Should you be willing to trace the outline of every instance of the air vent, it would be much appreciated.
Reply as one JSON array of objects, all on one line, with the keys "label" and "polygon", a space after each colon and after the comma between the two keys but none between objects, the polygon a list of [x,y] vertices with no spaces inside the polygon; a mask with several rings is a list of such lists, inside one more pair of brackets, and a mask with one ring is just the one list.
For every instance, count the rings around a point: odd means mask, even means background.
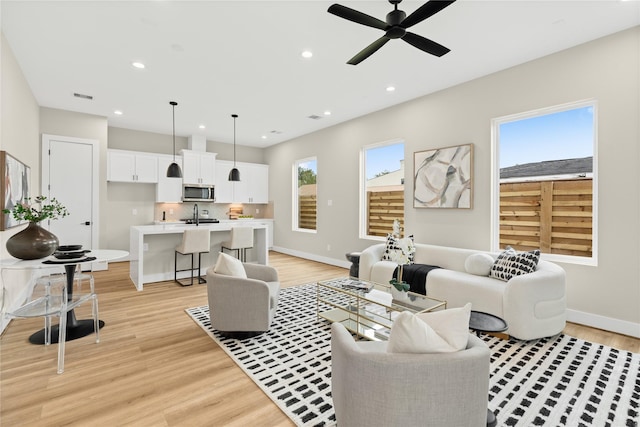
[{"label": "air vent", "polygon": [[73,96],[79,98],[90,100],[94,99],[93,98],[93,96],[89,95],[82,94],[78,93],[74,93]]},{"label": "air vent", "polygon": [[322,118],[322,116],[316,115],[315,114],[313,115],[308,116],[309,119],[318,120]]}]

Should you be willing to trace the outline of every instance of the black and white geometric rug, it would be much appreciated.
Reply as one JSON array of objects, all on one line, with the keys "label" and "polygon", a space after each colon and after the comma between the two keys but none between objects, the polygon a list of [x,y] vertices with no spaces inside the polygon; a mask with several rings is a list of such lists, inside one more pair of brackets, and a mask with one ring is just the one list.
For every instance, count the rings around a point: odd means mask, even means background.
[{"label": "black and white geometric rug", "polygon": [[[640,427],[640,354],[622,351],[563,335],[530,341],[505,340],[488,336],[483,337],[491,349],[491,373],[488,406],[496,415],[499,426],[618,426]],[[277,313],[270,331],[255,338],[240,340],[224,338],[211,328],[207,305],[185,310],[194,320],[298,426],[328,426],[336,424],[331,395],[330,323],[317,317],[316,290],[315,283],[299,286],[281,289]]]}]

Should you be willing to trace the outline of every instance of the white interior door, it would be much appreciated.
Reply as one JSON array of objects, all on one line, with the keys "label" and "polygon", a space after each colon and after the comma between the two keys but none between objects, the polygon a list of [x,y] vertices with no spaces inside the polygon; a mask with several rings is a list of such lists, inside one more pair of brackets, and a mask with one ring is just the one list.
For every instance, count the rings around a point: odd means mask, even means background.
[{"label": "white interior door", "polygon": [[98,146],[97,141],[49,135],[43,135],[43,154],[42,193],[50,198],[54,197],[58,200],[68,209],[69,213],[67,217],[51,221],[47,228],[58,237],[61,245],[81,244],[85,249],[98,248],[98,229],[97,225],[98,215],[97,209],[98,201]]}]

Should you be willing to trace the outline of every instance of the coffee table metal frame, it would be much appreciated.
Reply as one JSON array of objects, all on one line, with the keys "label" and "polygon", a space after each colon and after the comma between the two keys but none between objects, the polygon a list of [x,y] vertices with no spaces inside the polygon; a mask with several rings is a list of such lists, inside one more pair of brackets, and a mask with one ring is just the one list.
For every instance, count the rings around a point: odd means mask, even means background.
[{"label": "coffee table metal frame", "polygon": [[[403,311],[418,313],[433,311],[446,308],[446,302],[408,291],[402,300],[394,299],[391,293],[391,285],[371,282],[355,278],[339,278],[317,282],[317,316],[332,322],[340,322],[350,331],[361,337],[371,340],[382,341],[387,340],[394,320]],[[359,285],[365,286],[366,290],[352,288]]]}]

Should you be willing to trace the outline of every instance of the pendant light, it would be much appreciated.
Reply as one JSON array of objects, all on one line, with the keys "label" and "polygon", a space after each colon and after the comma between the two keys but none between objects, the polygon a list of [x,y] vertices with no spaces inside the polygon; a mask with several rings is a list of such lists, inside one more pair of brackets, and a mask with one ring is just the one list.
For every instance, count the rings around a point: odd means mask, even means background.
[{"label": "pendant light", "polygon": [[234,143],[233,141],[234,147],[234,166],[232,170],[230,171],[228,179],[230,181],[240,181],[240,175],[239,171],[236,167],[236,120],[238,116],[237,114],[233,114],[231,115],[234,121]]},{"label": "pendant light", "polygon": [[176,163],[175,156],[175,106],[178,105],[176,101],[171,101],[170,104],[172,106],[173,116],[173,163],[170,164],[167,170],[166,176],[170,178],[182,178],[182,172],[180,166]]}]

